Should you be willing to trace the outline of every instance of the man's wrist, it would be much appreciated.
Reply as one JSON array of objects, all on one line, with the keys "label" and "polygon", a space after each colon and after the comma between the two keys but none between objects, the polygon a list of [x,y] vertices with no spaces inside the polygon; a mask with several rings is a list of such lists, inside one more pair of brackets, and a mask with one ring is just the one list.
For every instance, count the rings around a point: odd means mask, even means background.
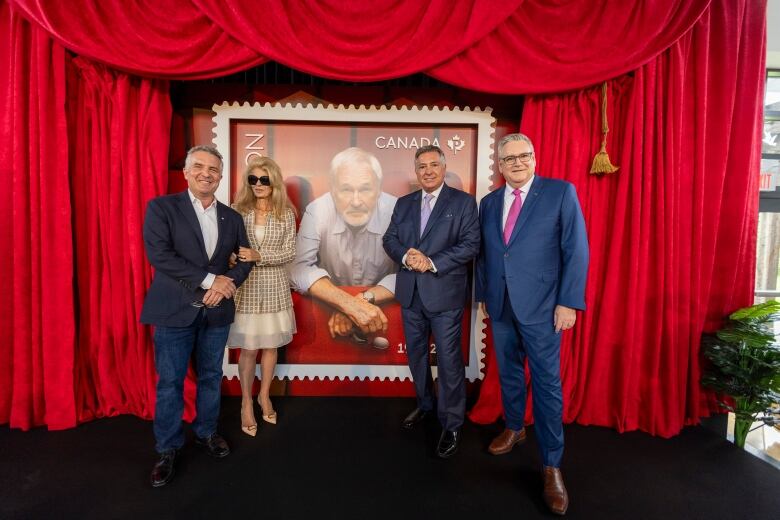
[{"label": "man's wrist", "polygon": [[212,273],[208,273],[207,275],[202,282],[201,281],[200,287],[206,290],[212,289],[211,288],[213,284],[216,279],[216,275]]},{"label": "man's wrist", "polygon": [[376,299],[374,293],[371,291],[365,291],[363,292],[358,294],[357,296],[361,298],[365,301],[371,304],[375,304]]}]

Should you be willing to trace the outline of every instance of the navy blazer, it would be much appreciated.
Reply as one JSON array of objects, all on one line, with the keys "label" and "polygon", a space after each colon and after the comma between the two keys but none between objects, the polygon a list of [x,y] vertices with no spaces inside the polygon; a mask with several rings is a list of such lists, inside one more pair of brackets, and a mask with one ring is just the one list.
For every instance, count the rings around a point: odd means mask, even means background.
[{"label": "navy blazer", "polygon": [[[208,259],[200,225],[188,191],[159,197],[148,201],[143,229],[143,235],[147,256],[155,271],[152,283],[147,293],[141,315],[141,323],[174,327],[184,327],[193,323],[200,309],[191,305],[192,301],[203,298],[205,291],[199,286],[208,273],[227,276],[233,279],[236,286],[240,286],[251,271],[252,263],[239,262],[233,269],[229,269],[228,262],[232,253],[237,253],[239,246],[250,247],[242,217],[236,211],[217,201],[218,240],[212,257]],[[208,324],[219,326],[233,323],[235,309],[233,299],[224,299],[219,306],[208,310]]]},{"label": "navy blazer", "polygon": [[478,214],[475,200],[471,195],[452,188],[444,184],[424,231],[420,236],[422,189],[398,199],[387,230],[383,238],[383,246],[390,258],[400,265],[404,256],[410,248],[418,249],[430,258],[437,269],[436,273],[431,272],[419,273],[403,268],[399,270],[396,280],[395,296],[403,308],[411,306],[415,285],[425,308],[434,313],[462,308],[467,294],[468,265],[478,253],[480,240]]},{"label": "navy blazer", "polygon": [[502,222],[504,199],[504,188],[498,189],[483,198],[480,204],[480,223],[482,234],[482,247],[478,258],[475,288],[475,299],[486,303],[488,314],[497,318],[502,315],[505,290],[507,291],[517,320],[523,324],[540,323],[553,320],[555,306],[560,305],[581,310],[585,308],[584,296],[589,256],[586,229],[574,186],[566,181],[541,177],[536,174],[508,244],[504,244]]}]

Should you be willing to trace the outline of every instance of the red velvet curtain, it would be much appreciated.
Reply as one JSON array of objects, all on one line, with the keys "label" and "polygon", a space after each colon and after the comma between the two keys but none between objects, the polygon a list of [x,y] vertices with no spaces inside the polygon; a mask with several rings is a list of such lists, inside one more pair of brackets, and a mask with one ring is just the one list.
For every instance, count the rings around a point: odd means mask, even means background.
[{"label": "red velvet curtain", "polygon": [[0,423],[23,429],[46,423],[51,429],[69,428],[76,425],[73,383],[75,337],[71,211],[68,164],[68,148],[63,141],[67,134],[64,97],[65,75],[65,50],[51,40],[45,32],[31,25],[11,10],[7,4],[0,4],[0,24],[3,44],[0,48],[0,97],[3,138],[0,154],[3,180],[8,181],[0,192],[1,202],[5,215],[0,221],[0,235],[5,252],[0,256],[0,270],[3,274],[5,302],[0,317]]},{"label": "red velvet curtain", "polygon": [[162,78],[197,79],[231,74],[268,61],[240,42],[233,40],[187,0],[86,0],[80,1],[10,0],[16,9],[31,21],[41,27],[64,46],[80,55],[133,74]]},{"label": "red velvet curtain", "polygon": [[141,0],[134,2],[115,0],[68,2],[37,0],[10,0],[25,16],[47,30],[59,42],[83,56],[135,74],[166,78],[191,79],[221,76],[245,69],[271,59],[305,73],[350,81],[377,81],[424,71],[454,85],[476,90],[503,93],[553,92],[583,87],[633,70],[656,56],[684,34],[708,7],[710,0],[657,0],[588,2],[567,0],[468,0],[458,1],[378,0],[374,1],[308,0]]},{"label": "red velvet curtain", "polygon": [[139,317],[146,289],[151,281],[151,269],[145,257],[142,235],[143,216],[147,201],[166,192],[168,177],[168,152],[169,128],[172,114],[167,81],[143,79],[116,72],[82,58],[75,58],[68,66],[68,106],[70,147],[73,153],[69,163],[73,193],[77,282],[79,307],[76,394],[79,421],[126,412],[143,417],[152,417],[155,391],[155,370],[149,328],[139,326]]},{"label": "red velvet curtain", "polygon": [[[765,39],[748,35],[764,35],[765,11],[760,2],[715,0],[716,8],[706,13],[690,32],[660,56],[636,71],[635,75],[610,82],[610,156],[621,170],[603,177],[589,175],[589,164],[600,143],[600,88],[553,96],[528,96],[520,129],[534,140],[540,174],[568,180],[576,184],[588,227],[591,257],[586,298],[587,308],[572,333],[565,333],[562,352],[565,421],[614,427],[621,431],[637,429],[668,437],[708,412],[707,400],[699,385],[699,340],[703,330],[718,325],[722,317],[735,309],[752,303],[757,215]],[[481,422],[492,422],[502,413],[495,374],[484,382],[482,395],[470,416]]]},{"label": "red velvet curtain", "polygon": [[710,0],[579,1],[563,0],[528,0],[493,32],[454,58],[426,72],[443,81],[475,90],[506,94],[527,93],[546,93],[577,89],[629,72],[646,63],[680,38],[696,21],[710,4]]},{"label": "red velvet curtain", "polygon": [[304,0],[252,2],[237,0],[192,0],[203,13],[226,32],[260,54],[295,69],[322,77],[366,81],[388,79],[423,71],[455,56],[486,36],[518,9],[523,10],[532,0],[462,0],[456,3],[449,0],[387,0],[359,1],[325,0],[314,2]]},{"label": "red velvet curtain", "polygon": [[[759,121],[764,52],[765,1],[741,0],[665,0],[586,2],[563,0],[431,2],[423,6],[414,0],[356,2],[163,0],[54,2],[41,0],[8,0],[15,10],[34,23],[26,24],[0,0],[4,46],[0,52],[5,88],[3,124],[9,139],[0,146],[12,188],[3,196],[14,217],[0,225],[12,254],[0,255],[13,289],[13,303],[0,317],[0,325],[10,339],[0,347],[0,422],[23,428],[41,424],[60,429],[91,417],[126,412],[149,417],[153,392],[150,342],[136,320],[149,275],[140,241],[141,212],[147,199],[164,191],[170,115],[166,83],[112,72],[103,65],[146,77],[190,79],[234,73],[272,58],[301,71],[358,82],[423,71],[456,85],[492,92],[547,93],[583,87],[634,70],[633,75],[612,81],[610,150],[621,171],[604,179],[587,176],[587,168],[598,145],[598,97],[595,89],[555,96],[533,96],[527,101],[522,126],[538,144],[540,172],[576,182],[588,222],[593,258],[587,295],[589,308],[564,344],[563,366],[567,420],[670,435],[707,408],[698,387],[697,349],[700,331],[732,309],[750,302],[753,280]],[[479,410],[500,414],[490,393],[490,368]],[[65,52],[46,35],[82,56],[73,62],[66,90]],[[75,350],[74,253],[78,286],[78,346]],[[67,90],[69,122],[64,114]]]}]

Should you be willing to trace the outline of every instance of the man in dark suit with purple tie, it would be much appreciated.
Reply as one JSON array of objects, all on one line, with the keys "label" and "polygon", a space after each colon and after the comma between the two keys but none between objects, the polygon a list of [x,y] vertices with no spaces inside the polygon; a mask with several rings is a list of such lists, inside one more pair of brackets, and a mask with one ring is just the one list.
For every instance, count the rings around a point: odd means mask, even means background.
[{"label": "man in dark suit with purple tie", "polygon": [[543,461],[544,499],[551,511],[563,515],[568,507],[568,497],[560,469],[564,445],[562,422],[563,405],[560,375],[560,332],[572,328],[576,319],[575,309],[585,309],[584,296],[589,256],[585,224],[574,186],[567,182],[535,175],[535,157],[532,142],[523,133],[504,136],[497,147],[500,170],[506,180],[506,186],[491,193],[482,199],[480,206],[482,245],[477,262],[475,298],[491,321],[506,423],[506,429],[490,443],[489,452],[495,455],[506,453],[525,440],[524,420],[526,399],[524,363],[528,358],[531,375],[535,431]]},{"label": "man in dark suit with purple tie", "polygon": [[[395,295],[401,306],[408,358],[417,396],[417,407],[403,421],[403,428],[410,429],[434,411],[436,406],[442,432],[437,448],[439,458],[448,458],[457,451],[465,412],[465,386],[464,363],[461,348],[461,322],[467,294],[468,267],[478,252],[480,239],[477,207],[473,197],[444,183],[446,161],[443,152],[436,145],[418,148],[415,155],[416,176],[422,189],[398,199],[383,241],[386,253],[403,268],[397,274]],[[434,398],[432,377],[429,362],[429,337],[432,332],[436,345],[438,376],[438,399]]]}]

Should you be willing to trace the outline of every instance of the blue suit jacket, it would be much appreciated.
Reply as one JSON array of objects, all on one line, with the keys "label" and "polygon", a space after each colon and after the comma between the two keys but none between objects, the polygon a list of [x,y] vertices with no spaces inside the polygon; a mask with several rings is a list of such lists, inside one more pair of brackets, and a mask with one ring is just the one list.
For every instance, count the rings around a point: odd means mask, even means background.
[{"label": "blue suit jacket", "polygon": [[505,188],[498,189],[483,198],[480,205],[480,223],[482,234],[482,247],[478,258],[475,288],[475,299],[486,303],[488,313],[497,320],[502,314],[506,289],[517,320],[525,325],[553,320],[554,307],[558,304],[577,309],[585,309],[584,295],[589,255],[585,225],[574,186],[568,182],[536,176],[535,176],[508,245],[504,245],[502,221]]},{"label": "blue suit jacket", "polygon": [[[217,202],[218,241],[212,257],[208,258],[200,226],[187,190],[177,194],[158,197],[148,202],[144,223],[143,235],[147,256],[155,271],[152,283],[147,293],[141,315],[141,323],[165,326],[182,327],[192,324],[200,309],[191,305],[192,300],[201,299],[205,291],[199,286],[208,273],[229,276],[238,287],[247,277],[252,267],[251,263],[240,262],[232,269],[227,268],[230,254],[238,251],[239,246],[249,247],[243,219],[236,211],[221,203]],[[226,299],[217,307],[208,310],[208,324],[219,326],[232,323],[235,311],[234,299]]]},{"label": "blue suit jacket", "polygon": [[468,265],[478,253],[480,238],[478,216],[476,202],[472,196],[445,184],[429,218],[426,228],[420,236],[421,200],[422,189],[403,197],[397,201],[387,230],[383,238],[384,249],[395,262],[401,265],[403,257],[411,247],[417,249],[433,260],[437,272],[420,273],[402,268],[397,274],[395,295],[402,307],[410,307],[416,284],[422,303],[431,313],[462,308],[467,291]]}]

